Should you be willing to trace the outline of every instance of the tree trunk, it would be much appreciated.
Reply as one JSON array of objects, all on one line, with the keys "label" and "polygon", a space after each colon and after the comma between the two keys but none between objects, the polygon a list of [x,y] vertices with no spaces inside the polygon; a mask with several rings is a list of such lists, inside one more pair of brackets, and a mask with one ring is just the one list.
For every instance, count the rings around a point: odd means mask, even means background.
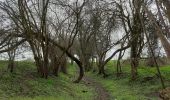
[{"label": "tree trunk", "polygon": [[120,76],[120,75],[122,72],[120,61],[120,60],[122,56],[122,51],[120,51],[119,56],[117,62],[117,77]]},{"label": "tree trunk", "polygon": [[135,80],[137,78],[137,74],[138,60],[135,58],[131,58],[131,73],[132,77],[131,75],[132,80]]},{"label": "tree trunk", "polygon": [[84,76],[84,72],[82,64],[80,61],[76,61],[77,64],[79,68],[79,75],[78,79],[73,82],[78,83],[79,83],[83,77]]},{"label": "tree trunk", "polygon": [[164,13],[166,13],[170,23],[170,1],[168,0],[159,0],[162,1],[164,5],[166,8],[166,12]]},{"label": "tree trunk", "polygon": [[62,58],[62,60],[60,65],[61,69],[61,72],[64,72],[62,73],[67,74],[67,60],[65,54]]},{"label": "tree trunk", "polygon": [[8,62],[8,69],[9,69],[12,74],[14,70],[14,60],[10,59]]},{"label": "tree trunk", "polygon": [[160,40],[165,51],[168,58],[169,60],[170,58],[170,43],[169,43],[167,38],[162,34],[160,29],[157,29],[160,31],[157,31],[157,34]]}]

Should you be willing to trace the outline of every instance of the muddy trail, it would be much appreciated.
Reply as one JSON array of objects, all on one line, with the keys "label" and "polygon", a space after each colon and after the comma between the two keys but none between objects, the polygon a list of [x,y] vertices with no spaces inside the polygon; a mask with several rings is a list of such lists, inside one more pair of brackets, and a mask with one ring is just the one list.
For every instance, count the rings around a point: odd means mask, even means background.
[{"label": "muddy trail", "polygon": [[[92,79],[92,78],[85,76],[83,79],[84,83],[88,86],[94,88],[95,88],[95,93],[96,91],[97,95],[94,99],[95,100],[110,100],[110,96],[106,89],[99,83]],[[113,97],[112,100],[114,100]]]}]

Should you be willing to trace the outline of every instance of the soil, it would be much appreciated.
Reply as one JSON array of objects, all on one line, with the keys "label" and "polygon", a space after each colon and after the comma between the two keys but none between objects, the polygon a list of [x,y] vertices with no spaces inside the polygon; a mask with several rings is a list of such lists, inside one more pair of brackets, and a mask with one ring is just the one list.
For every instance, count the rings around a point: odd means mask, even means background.
[{"label": "soil", "polygon": [[[96,100],[109,100],[110,96],[106,89],[103,87],[102,86],[102,85],[89,77],[84,77],[83,80],[86,85],[91,87],[95,88],[95,90],[97,94],[97,96],[93,99]],[[114,100],[113,98],[112,100]]]}]

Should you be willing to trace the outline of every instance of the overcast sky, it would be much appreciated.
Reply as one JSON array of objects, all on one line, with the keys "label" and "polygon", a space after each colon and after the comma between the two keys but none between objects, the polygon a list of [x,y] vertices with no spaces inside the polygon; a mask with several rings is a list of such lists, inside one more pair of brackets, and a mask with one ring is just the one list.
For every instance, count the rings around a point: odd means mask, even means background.
[{"label": "overcast sky", "polygon": [[[31,51],[26,51],[28,52],[25,52],[21,54],[19,54],[16,58],[16,59],[21,60],[29,59],[33,59],[33,55],[32,55]],[[122,28],[119,28],[116,32],[112,34],[112,38],[114,42],[116,40],[117,38],[117,40],[121,38],[122,37],[124,32]],[[117,48],[121,48],[118,46],[117,46],[113,48],[107,53],[107,57],[109,57]],[[130,57],[129,56],[130,52],[129,54],[130,50],[128,49],[125,54],[124,58]],[[5,53],[0,55],[0,59],[4,59],[5,57],[5,59],[8,58],[4,55],[7,55]],[[153,11],[156,10],[156,6],[151,6],[151,8]],[[117,59],[118,54],[116,55],[115,56],[113,59]],[[164,53],[164,50],[163,49],[160,51]],[[147,49],[145,49],[144,52],[147,52]],[[159,43],[160,48],[161,46],[160,41]],[[4,1],[5,0],[0,0],[0,1]]]}]

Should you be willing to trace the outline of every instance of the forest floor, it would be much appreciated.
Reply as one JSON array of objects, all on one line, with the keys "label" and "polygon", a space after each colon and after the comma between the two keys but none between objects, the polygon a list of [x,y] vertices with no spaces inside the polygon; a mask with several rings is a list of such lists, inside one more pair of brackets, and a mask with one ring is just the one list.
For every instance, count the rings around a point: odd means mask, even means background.
[{"label": "forest floor", "polygon": [[[150,67],[146,66],[142,61],[138,69],[138,75],[137,79],[132,81],[130,77],[131,77],[131,75],[130,64],[126,63],[127,64],[122,64],[122,74],[121,74],[118,76],[117,77],[116,70],[116,65],[115,61],[112,61],[107,64],[105,71],[108,75],[109,76],[105,78],[104,79],[102,75],[98,75],[96,70],[96,72],[93,71],[86,73],[86,77],[87,76],[91,78],[95,81],[101,84],[104,89],[110,94],[110,100],[151,100],[163,100],[159,97],[159,93],[161,89],[162,91],[162,86],[160,80],[160,79],[157,75],[157,69],[154,67]],[[160,67],[160,70],[166,87],[170,87],[170,66],[168,65],[164,65]],[[168,94],[169,95],[170,97],[170,94]],[[169,100],[168,98],[167,100]]]},{"label": "forest floor", "polygon": [[[127,64],[122,67],[122,73],[118,78],[116,75],[116,68],[113,62],[109,62],[105,69],[106,73],[110,75],[103,79],[102,75],[98,75],[97,72],[86,72],[83,80],[79,83],[72,83],[77,77],[77,67],[74,65],[69,65],[68,71],[67,75],[60,73],[58,77],[54,76],[49,76],[48,79],[44,79],[40,78],[36,71],[36,67],[32,62],[24,61],[20,62],[16,62],[16,66],[14,72],[15,73],[10,73],[7,69],[7,61],[0,61],[0,100],[161,100],[159,97],[159,92],[162,88],[159,78],[154,75],[157,73],[156,68],[152,68],[141,65],[138,69],[138,76],[137,80],[133,81],[130,80],[130,66]],[[170,87],[170,66],[164,66],[160,68],[161,72],[165,82],[166,87]],[[151,77],[148,81],[147,77]]]},{"label": "forest floor", "polygon": [[[110,99],[110,95],[106,89],[100,84],[102,83],[97,82],[90,77],[85,76],[83,79],[83,80],[88,87],[95,88],[95,92],[97,93],[97,97],[96,95],[95,100],[109,100]],[[114,98],[111,99],[114,100]]]}]

